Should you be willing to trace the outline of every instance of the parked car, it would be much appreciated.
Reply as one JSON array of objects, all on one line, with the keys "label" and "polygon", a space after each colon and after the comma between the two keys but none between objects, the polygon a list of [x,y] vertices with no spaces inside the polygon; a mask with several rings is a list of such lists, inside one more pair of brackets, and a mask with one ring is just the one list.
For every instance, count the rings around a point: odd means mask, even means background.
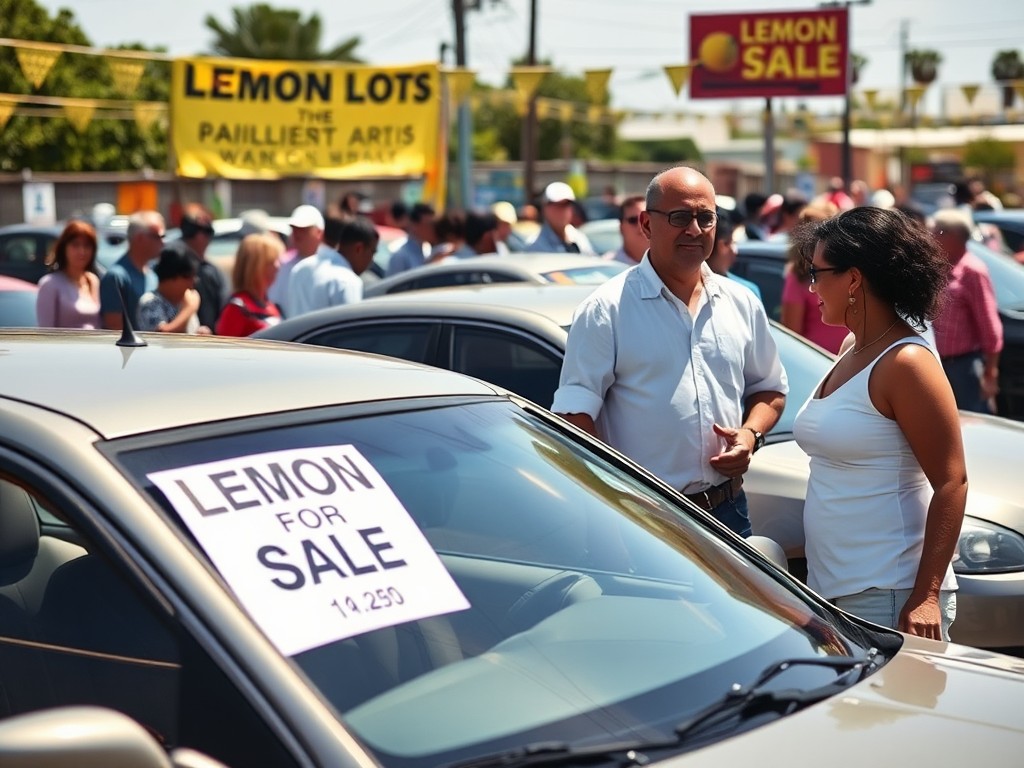
[{"label": "parked car", "polygon": [[[551,405],[574,309],[592,289],[579,286],[492,286],[426,291],[379,299],[304,315],[258,333],[260,337],[392,355],[476,376],[518,393],[547,408]],[[970,481],[966,521],[961,535],[955,567],[960,583],[958,617],[951,630],[954,640],[976,646],[1024,651],[1024,504],[1015,479],[1024,438],[1024,425],[999,418],[964,413],[961,417]],[[809,460],[792,438],[794,416],[830,368],[833,357],[773,321],[773,332],[791,387],[783,417],[768,437],[768,445],[758,453],[745,479],[753,530],[778,542],[792,560],[792,572],[801,573],[804,539],[802,518]]]},{"label": "parked car", "polygon": [[602,258],[575,254],[513,253],[504,256],[486,255],[462,259],[448,259],[394,275],[367,286],[364,293],[366,298],[423,289],[464,285],[516,282],[598,285],[627,267],[623,264]]},{"label": "parked car", "polygon": [[[0,763],[15,765],[226,765],[402,767],[563,764],[637,765],[686,754],[692,766],[742,763],[792,747],[858,762],[878,760],[967,763],[984,743],[988,765],[1015,765],[1024,747],[1024,673],[1015,659],[884,630],[842,614],[772,565],[769,559],[639,468],[549,413],[480,381],[403,361],[247,340],[147,334],[148,346],[116,346],[117,334],[41,332],[0,335],[5,374],[0,380],[0,560]],[[955,724],[955,739],[919,739]]]},{"label": "parked car", "polygon": [[36,303],[37,286],[33,283],[15,278],[0,275],[0,328],[17,327],[33,327],[37,326]]},{"label": "parked car", "polygon": [[601,255],[616,251],[622,246],[622,237],[618,218],[594,219],[581,225],[580,230],[587,237],[597,254]]},{"label": "parked car", "polygon": [[997,230],[1006,255],[1011,255],[1024,252],[1024,209],[1004,209],[1002,210],[976,211],[972,213],[975,223],[982,227],[988,227]]},{"label": "parked car", "polygon": [[43,226],[26,224],[16,224],[0,227],[0,275],[17,278],[31,283],[37,283],[49,270],[48,262],[54,245],[63,229],[60,225]]},{"label": "parked car", "polygon": [[[999,415],[1018,420],[1024,420],[1024,266],[976,241],[970,241],[968,245],[969,250],[984,262],[991,276],[1004,333],[1004,346],[1000,359],[1000,391],[997,401]],[[781,317],[783,274],[786,258],[786,243],[750,240],[738,243],[738,256],[731,272],[757,284],[770,317],[777,320]]]}]

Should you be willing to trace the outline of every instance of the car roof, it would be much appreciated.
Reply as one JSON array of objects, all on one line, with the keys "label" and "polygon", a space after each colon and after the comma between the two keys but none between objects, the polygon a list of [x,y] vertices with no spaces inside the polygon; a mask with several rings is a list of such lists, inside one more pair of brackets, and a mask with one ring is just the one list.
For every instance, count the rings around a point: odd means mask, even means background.
[{"label": "car roof", "polygon": [[789,243],[786,241],[742,240],[743,241],[736,241],[736,246],[739,253],[746,253],[761,256],[777,257],[781,260],[787,259]]},{"label": "car roof", "polygon": [[491,254],[459,259],[445,260],[435,264],[427,264],[383,279],[372,284],[372,290],[367,292],[367,296],[382,296],[392,287],[423,276],[484,270],[520,275],[527,280],[545,273],[576,269],[584,269],[617,263],[604,258],[571,253],[543,253],[517,252],[504,255]]},{"label": "car roof", "polygon": [[495,389],[462,375],[388,358],[303,345],[241,339],[153,333],[141,335],[149,346],[135,348],[115,346],[119,334],[106,331],[53,331],[35,329],[0,331],[0,353],[5,373],[0,379],[0,396],[67,415],[87,425],[104,437],[112,438],[267,413],[276,413],[340,404],[419,397],[494,394]]},{"label": "car roof", "polygon": [[39,289],[36,284],[16,278],[2,275],[0,275],[0,291],[7,292],[15,292],[20,291],[35,292]]},{"label": "car roof", "polygon": [[59,225],[40,225],[23,223],[13,224],[0,227],[0,234],[39,233],[46,234],[58,237],[63,230],[63,226]]},{"label": "car roof", "polygon": [[538,321],[552,323],[562,328],[568,327],[577,306],[594,290],[595,286],[519,283],[495,284],[452,287],[387,295],[352,304],[312,312],[285,321],[257,333],[256,338],[287,340],[301,338],[325,326],[361,319],[374,319],[423,316],[480,319],[484,307],[488,318],[497,322],[505,321],[525,328]]}]

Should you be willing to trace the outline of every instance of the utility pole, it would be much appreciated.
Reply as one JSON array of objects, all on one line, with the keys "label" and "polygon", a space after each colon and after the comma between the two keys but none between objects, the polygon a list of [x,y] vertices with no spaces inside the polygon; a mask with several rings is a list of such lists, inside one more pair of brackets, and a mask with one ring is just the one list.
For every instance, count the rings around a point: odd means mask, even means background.
[{"label": "utility pole", "polygon": [[869,5],[872,0],[832,0],[818,4],[823,8],[846,8],[848,12],[848,45],[846,91],[844,102],[842,118],[842,143],[841,158],[842,176],[845,188],[849,190],[853,175],[852,148],[850,141],[851,119],[851,94],[853,79],[852,35],[852,16],[849,12],[850,7],[854,5]]},{"label": "utility pole", "polygon": [[[535,95],[528,100],[527,113],[522,128],[521,153],[524,171],[524,203],[532,204],[535,184],[534,169],[536,150],[536,132],[537,116]],[[528,48],[525,62],[527,66],[536,66],[537,0],[530,0],[530,6]]]},{"label": "utility pole", "polygon": [[906,85],[909,68],[906,55],[908,51],[909,39],[909,20],[902,19],[900,25],[899,52],[900,59],[901,73],[899,84],[900,96],[900,114],[902,115],[906,109]]},{"label": "utility pole", "polygon": [[[469,104],[464,101],[458,105],[457,119],[458,141],[457,151],[459,179],[459,204],[464,210],[472,207],[473,197],[471,169],[472,159],[472,117]],[[455,44],[456,66],[461,69],[466,67],[467,61],[465,18],[466,4],[464,0],[453,0],[453,12],[455,28]]]}]

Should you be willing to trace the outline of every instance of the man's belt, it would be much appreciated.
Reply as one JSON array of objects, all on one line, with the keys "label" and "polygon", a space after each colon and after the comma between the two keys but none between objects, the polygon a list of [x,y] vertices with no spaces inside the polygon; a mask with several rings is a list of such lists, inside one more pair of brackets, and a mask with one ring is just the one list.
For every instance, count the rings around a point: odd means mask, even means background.
[{"label": "man's belt", "polygon": [[726,501],[732,500],[740,493],[743,481],[741,476],[726,481],[719,485],[694,493],[683,494],[687,499],[705,511],[710,511]]}]

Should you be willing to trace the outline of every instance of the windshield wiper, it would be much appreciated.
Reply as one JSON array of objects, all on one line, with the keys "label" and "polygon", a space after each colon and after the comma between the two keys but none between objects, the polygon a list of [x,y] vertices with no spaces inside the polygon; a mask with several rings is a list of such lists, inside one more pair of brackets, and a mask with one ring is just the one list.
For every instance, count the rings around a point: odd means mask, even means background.
[{"label": "windshield wiper", "polygon": [[[676,727],[674,731],[681,741],[732,716],[738,716],[745,719],[764,712],[774,711],[784,716],[834,695],[842,689],[859,681],[868,672],[879,665],[878,650],[871,647],[864,658],[826,656],[788,659],[774,663],[768,667],[747,687],[735,683],[726,694]],[[822,687],[808,690],[790,689],[775,691],[763,690],[763,686],[781,673],[796,666],[814,666],[827,667],[840,672],[834,681]]]},{"label": "windshield wiper", "polygon": [[[722,698],[676,727],[674,737],[658,741],[625,741],[578,746],[559,741],[538,742],[449,764],[446,768],[518,768],[524,766],[583,765],[591,763],[614,763],[621,767],[646,765],[651,760],[644,752],[678,747],[690,736],[733,715],[739,715],[745,718],[768,710],[787,714],[833,695],[838,691],[860,680],[865,673],[879,665],[877,649],[871,648],[865,658],[839,657],[811,657],[790,659],[776,662],[764,670],[752,684],[746,687],[735,684]],[[818,666],[836,669],[839,673],[834,681],[823,687],[807,691],[793,689],[773,692],[760,690],[766,683],[783,672],[795,666]]]},{"label": "windshield wiper", "polygon": [[651,761],[642,751],[669,748],[678,745],[678,738],[657,742],[646,741],[607,743],[583,746],[574,746],[565,742],[536,742],[504,751],[481,756],[450,764],[445,768],[507,768],[525,766],[614,762],[620,766],[642,766]]}]

